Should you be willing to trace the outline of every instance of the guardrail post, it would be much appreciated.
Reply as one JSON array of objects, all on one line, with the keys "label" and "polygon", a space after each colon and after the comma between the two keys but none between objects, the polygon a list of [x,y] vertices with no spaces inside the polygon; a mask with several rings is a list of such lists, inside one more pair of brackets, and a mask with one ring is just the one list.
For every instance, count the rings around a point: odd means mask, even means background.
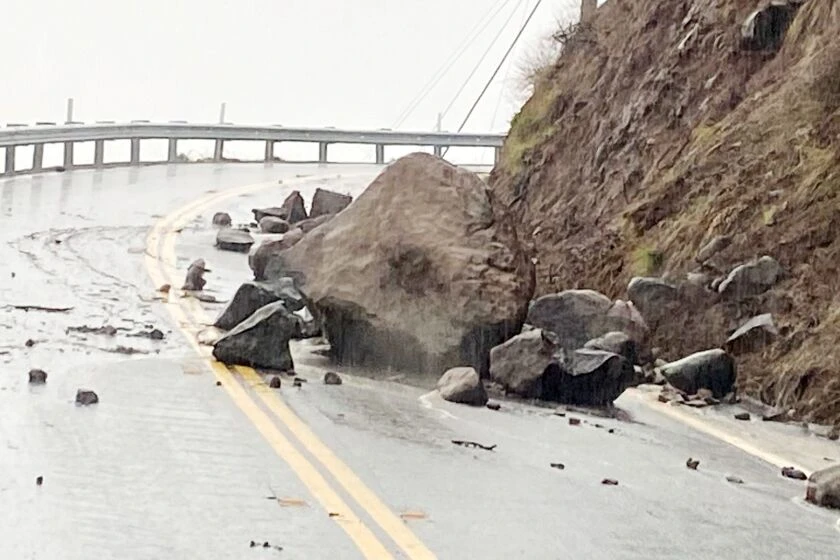
[{"label": "guardrail post", "polygon": [[170,138],[168,141],[168,154],[167,161],[170,163],[176,163],[178,155],[177,154],[177,146],[178,140],[174,138]]},{"label": "guardrail post", "polygon": [[94,143],[94,164],[95,168],[100,168],[104,167],[104,140],[96,140]]},{"label": "guardrail post", "polygon": [[375,160],[376,164],[384,164],[384,145],[378,143],[375,147]]},{"label": "guardrail post", "polygon": [[74,141],[69,141],[64,143],[64,151],[63,166],[65,170],[69,170],[73,168],[74,156]]},{"label": "guardrail post", "polygon": [[15,156],[16,146],[7,146],[5,149],[5,175],[9,176],[15,174]]},{"label": "guardrail post", "polygon": [[224,141],[219,139],[215,140],[214,155],[214,162],[221,162],[223,159]]},{"label": "guardrail post", "polygon": [[44,144],[33,144],[33,149],[32,172],[41,172],[43,169],[43,162]]},{"label": "guardrail post", "polygon": [[499,163],[501,159],[502,149],[501,147],[495,147],[494,150],[494,165],[498,164]]},{"label": "guardrail post", "polygon": [[266,162],[270,162],[274,160],[274,148],[275,144],[274,141],[269,140],[265,142],[264,161]]},{"label": "guardrail post", "polygon": [[437,145],[433,147],[435,157],[442,157],[443,155],[443,146],[442,146]]},{"label": "guardrail post", "polygon": [[328,163],[328,143],[324,142],[319,142],[319,160],[318,158],[319,163]]},{"label": "guardrail post", "polygon": [[131,142],[131,148],[130,165],[139,165],[140,161],[140,138],[132,138],[130,142]]}]

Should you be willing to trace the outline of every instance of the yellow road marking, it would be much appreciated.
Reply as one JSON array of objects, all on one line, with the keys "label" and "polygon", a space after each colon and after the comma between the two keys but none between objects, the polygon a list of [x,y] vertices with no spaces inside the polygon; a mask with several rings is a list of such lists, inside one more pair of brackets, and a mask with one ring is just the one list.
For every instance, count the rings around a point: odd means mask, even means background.
[{"label": "yellow road marking", "polygon": [[341,484],[353,498],[357,502],[365,509],[382,529],[412,558],[432,559],[436,557],[414,534],[397,515],[392,512],[363,482],[348,466],[331,451],[299,417],[262,380],[253,368],[241,366],[233,367],[249,383],[260,398],[274,414],[292,431],[305,447]]},{"label": "yellow road marking", "polygon": [[[391,558],[392,556],[370,531],[334,491],[313,466],[285,437],[247,394],[224,365],[212,359],[208,349],[198,344],[194,324],[206,321],[206,316],[199,302],[193,298],[179,299],[173,292],[167,300],[166,306],[198,353],[209,358],[211,367],[229,395],[281,457],[287,462],[310,491],[348,534],[367,558]],[[344,463],[340,461],[290,409],[286,408],[286,413],[279,417],[296,438],[322,462],[337,480],[411,558],[436,558],[423,544],[361,481]],[[232,189],[195,201],[159,221],[152,229],[147,239],[146,263],[151,279],[159,286],[167,283],[175,286],[177,267],[175,252],[175,233],[189,222],[194,213],[224,199],[274,186],[273,182]]]}]

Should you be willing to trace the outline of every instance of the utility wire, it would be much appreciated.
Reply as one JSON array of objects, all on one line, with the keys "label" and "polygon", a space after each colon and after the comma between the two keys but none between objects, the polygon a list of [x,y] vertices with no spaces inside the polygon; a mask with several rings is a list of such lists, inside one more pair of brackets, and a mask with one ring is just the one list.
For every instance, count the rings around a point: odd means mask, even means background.
[{"label": "utility wire", "polygon": [[451,68],[469,48],[499,13],[512,0],[497,0],[484,14],[467,34],[462,42],[424,86],[397,118],[392,128],[396,128],[402,125],[403,123],[423,100],[428,93],[434,88]]},{"label": "utility wire", "polygon": [[517,4],[502,26],[492,40],[490,44],[456,93],[451,101],[442,114],[442,118],[446,116],[446,115],[455,103],[460,95],[469,83],[472,78],[478,70],[485,59],[501,36],[516,13],[518,9],[522,4],[524,0],[518,0]]},{"label": "utility wire", "polygon": [[[461,132],[475,109],[490,86],[507,58],[510,54],[532,18],[541,4],[543,0],[537,0],[537,2],[511,44],[476,100],[473,104],[457,131],[459,133]],[[448,151],[447,147],[443,152],[444,155]]]},{"label": "utility wire", "polygon": [[[505,87],[499,87],[499,94],[489,129],[492,132],[494,128],[495,124],[505,91]],[[505,74],[502,81],[503,84],[507,83],[513,64],[509,62],[506,67]],[[519,25],[524,25],[528,12],[528,6],[525,4],[522,16],[522,21]]]}]

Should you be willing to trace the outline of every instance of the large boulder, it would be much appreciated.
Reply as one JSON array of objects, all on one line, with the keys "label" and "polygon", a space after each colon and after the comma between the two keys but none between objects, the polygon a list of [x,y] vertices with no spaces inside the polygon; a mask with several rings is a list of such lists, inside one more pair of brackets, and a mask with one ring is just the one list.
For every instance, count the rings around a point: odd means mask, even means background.
[{"label": "large boulder", "polygon": [[629,299],[645,318],[656,317],[662,313],[666,313],[672,306],[678,302],[679,294],[676,287],[659,278],[643,277],[633,277],[628,285],[627,292]]},{"label": "large boulder", "polygon": [[582,347],[587,341],[613,331],[622,331],[634,338],[643,339],[647,328],[641,316],[629,302],[619,301],[613,302],[601,293],[591,290],[567,290],[559,293],[545,295],[530,303],[527,319],[527,324],[555,333],[565,351],[571,352]]},{"label": "large boulder", "polygon": [[304,200],[299,191],[295,190],[286,198],[281,207],[285,215],[284,218],[290,224],[295,224],[308,218],[305,207]]},{"label": "large boulder", "polygon": [[350,196],[319,188],[317,188],[313,197],[309,218],[315,218],[326,215],[337,214],[349,206],[352,201],[352,197]]},{"label": "large boulder", "polygon": [[624,332],[617,331],[613,331],[589,341],[584,346],[586,349],[599,350],[616,354],[622,356],[632,364],[638,364],[640,354],[639,347],[636,341]]},{"label": "large boulder", "polygon": [[772,314],[767,313],[753,317],[736,330],[727,340],[724,345],[724,349],[734,355],[738,355],[756,351],[768,344],[779,334],[778,330],[773,319]]},{"label": "large boulder", "polygon": [[[295,228],[285,234],[282,239],[276,240],[267,240],[262,242],[253,250],[249,253],[248,262],[250,267],[254,274],[254,278],[259,281],[265,280],[269,277],[266,272],[270,262],[273,258],[283,251],[291,247],[303,238],[304,232],[298,228]],[[273,277],[279,277],[275,273]]]},{"label": "large boulder", "polygon": [[262,208],[251,209],[255,220],[258,224],[265,216],[270,216],[286,220],[288,214],[286,209],[281,207],[266,207]]},{"label": "large boulder", "polygon": [[214,324],[215,327],[226,330],[230,330],[249,317],[260,308],[277,301],[282,301],[289,311],[298,311],[304,308],[305,304],[304,298],[296,288],[291,278],[281,278],[276,280],[263,282],[247,282],[242,284],[226,307],[221,313]]},{"label": "large boulder", "polygon": [[500,384],[508,391],[527,398],[540,398],[543,394],[543,380],[545,372],[551,364],[562,363],[563,356],[552,334],[539,329],[530,329],[491,349],[489,371],[490,379]]},{"label": "large boulder", "polygon": [[610,352],[592,349],[579,349],[572,354],[568,365],[552,364],[545,374],[543,394],[544,399],[568,404],[598,406],[608,405],[621,395],[623,391],[632,385],[635,379],[635,372],[631,363],[621,356]]},{"label": "large boulder", "polygon": [[216,239],[216,247],[222,250],[247,253],[255,242],[249,232],[243,230],[231,228],[225,228],[218,231]]},{"label": "large boulder", "polygon": [[718,290],[721,295],[737,299],[748,296],[756,295],[766,291],[776,284],[781,277],[782,269],[779,263],[771,257],[765,256],[741,265],[732,270],[726,278],[718,285]]},{"label": "large boulder", "polygon": [[838,464],[815,472],[809,477],[806,492],[806,500],[814,504],[825,507],[840,509],[840,464]]},{"label": "large boulder", "polygon": [[488,370],[489,350],[519,331],[534,287],[534,265],[521,248],[510,225],[494,213],[486,185],[477,175],[428,154],[411,154],[390,165],[350,207],[311,232],[290,249],[280,252],[272,273],[300,278],[302,291],[314,305],[313,311],[320,317],[335,357],[342,363],[363,364],[432,373],[458,366],[474,366],[483,376]]},{"label": "large boulder", "polygon": [[698,390],[703,389],[711,390],[714,397],[719,399],[732,392],[736,377],[736,368],[733,358],[722,349],[713,349],[696,353],[661,367],[660,371],[671,385],[688,394],[696,394]]},{"label": "large boulder", "polygon": [[488,396],[479,376],[475,369],[471,367],[460,367],[453,368],[444,373],[437,383],[437,389],[442,398],[448,401],[452,402],[477,406],[484,406],[488,400]]},{"label": "large boulder", "polygon": [[288,342],[296,336],[299,328],[299,319],[287,309],[282,301],[277,301],[261,308],[225,335],[216,341],[213,350],[213,355],[217,360],[226,364],[234,364],[285,371],[293,370],[294,366]]}]

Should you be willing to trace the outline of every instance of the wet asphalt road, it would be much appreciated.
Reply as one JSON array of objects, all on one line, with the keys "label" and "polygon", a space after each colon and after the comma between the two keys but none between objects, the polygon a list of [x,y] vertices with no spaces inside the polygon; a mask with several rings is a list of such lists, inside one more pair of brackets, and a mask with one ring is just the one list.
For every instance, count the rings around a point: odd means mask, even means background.
[{"label": "wet asphalt road", "polygon": [[[0,181],[0,559],[144,558],[361,558],[359,548],[251,420],[216,382],[205,360],[192,348],[156,292],[146,267],[146,233],[159,218],[206,195],[247,184],[273,182],[275,186],[200,209],[179,235],[175,250],[180,268],[201,256],[209,262],[208,289],[223,300],[249,275],[245,255],[216,252],[208,223],[213,211],[228,210],[236,221],[250,221],[250,207],[279,203],[291,187],[310,194],[317,185],[358,192],[378,171],[371,167],[197,165],[47,175]],[[306,342],[295,347],[297,372],[310,381],[297,390],[286,379],[278,397],[438,558],[632,559],[653,558],[837,559],[840,555],[839,515],[803,504],[804,484],[779,477],[777,468],[663,415],[632,397],[618,401],[635,422],[606,419],[507,402],[499,412],[453,405],[428,392],[429,379],[400,384],[387,373],[341,371],[346,381],[340,388],[321,385],[324,362]],[[288,425],[274,417],[252,381],[238,377],[238,384],[396,559],[410,557],[381,525],[370,502],[357,502],[352,495],[359,487],[333,475]],[[95,388],[102,401],[94,407],[76,407],[72,401],[78,387]],[[115,336],[66,332],[69,327],[108,325],[118,328]],[[32,367],[44,368],[50,375],[46,386],[28,386],[25,373]],[[811,464],[840,457],[837,446],[812,448]],[[72,307],[67,313],[23,312],[8,305]],[[498,445],[492,452],[453,446],[452,438]],[[154,326],[166,333],[163,342],[136,337]],[[689,455],[702,461],[698,472],[683,466]],[[250,549],[250,540],[284,547]],[[742,478],[743,486],[726,482],[727,474]],[[569,426],[568,415],[583,419],[582,426]],[[602,486],[604,477],[618,479],[619,486]],[[119,345],[138,352],[130,356],[116,352]],[[219,305],[205,305],[208,317],[218,312]],[[798,441],[789,432],[775,441]]]}]

